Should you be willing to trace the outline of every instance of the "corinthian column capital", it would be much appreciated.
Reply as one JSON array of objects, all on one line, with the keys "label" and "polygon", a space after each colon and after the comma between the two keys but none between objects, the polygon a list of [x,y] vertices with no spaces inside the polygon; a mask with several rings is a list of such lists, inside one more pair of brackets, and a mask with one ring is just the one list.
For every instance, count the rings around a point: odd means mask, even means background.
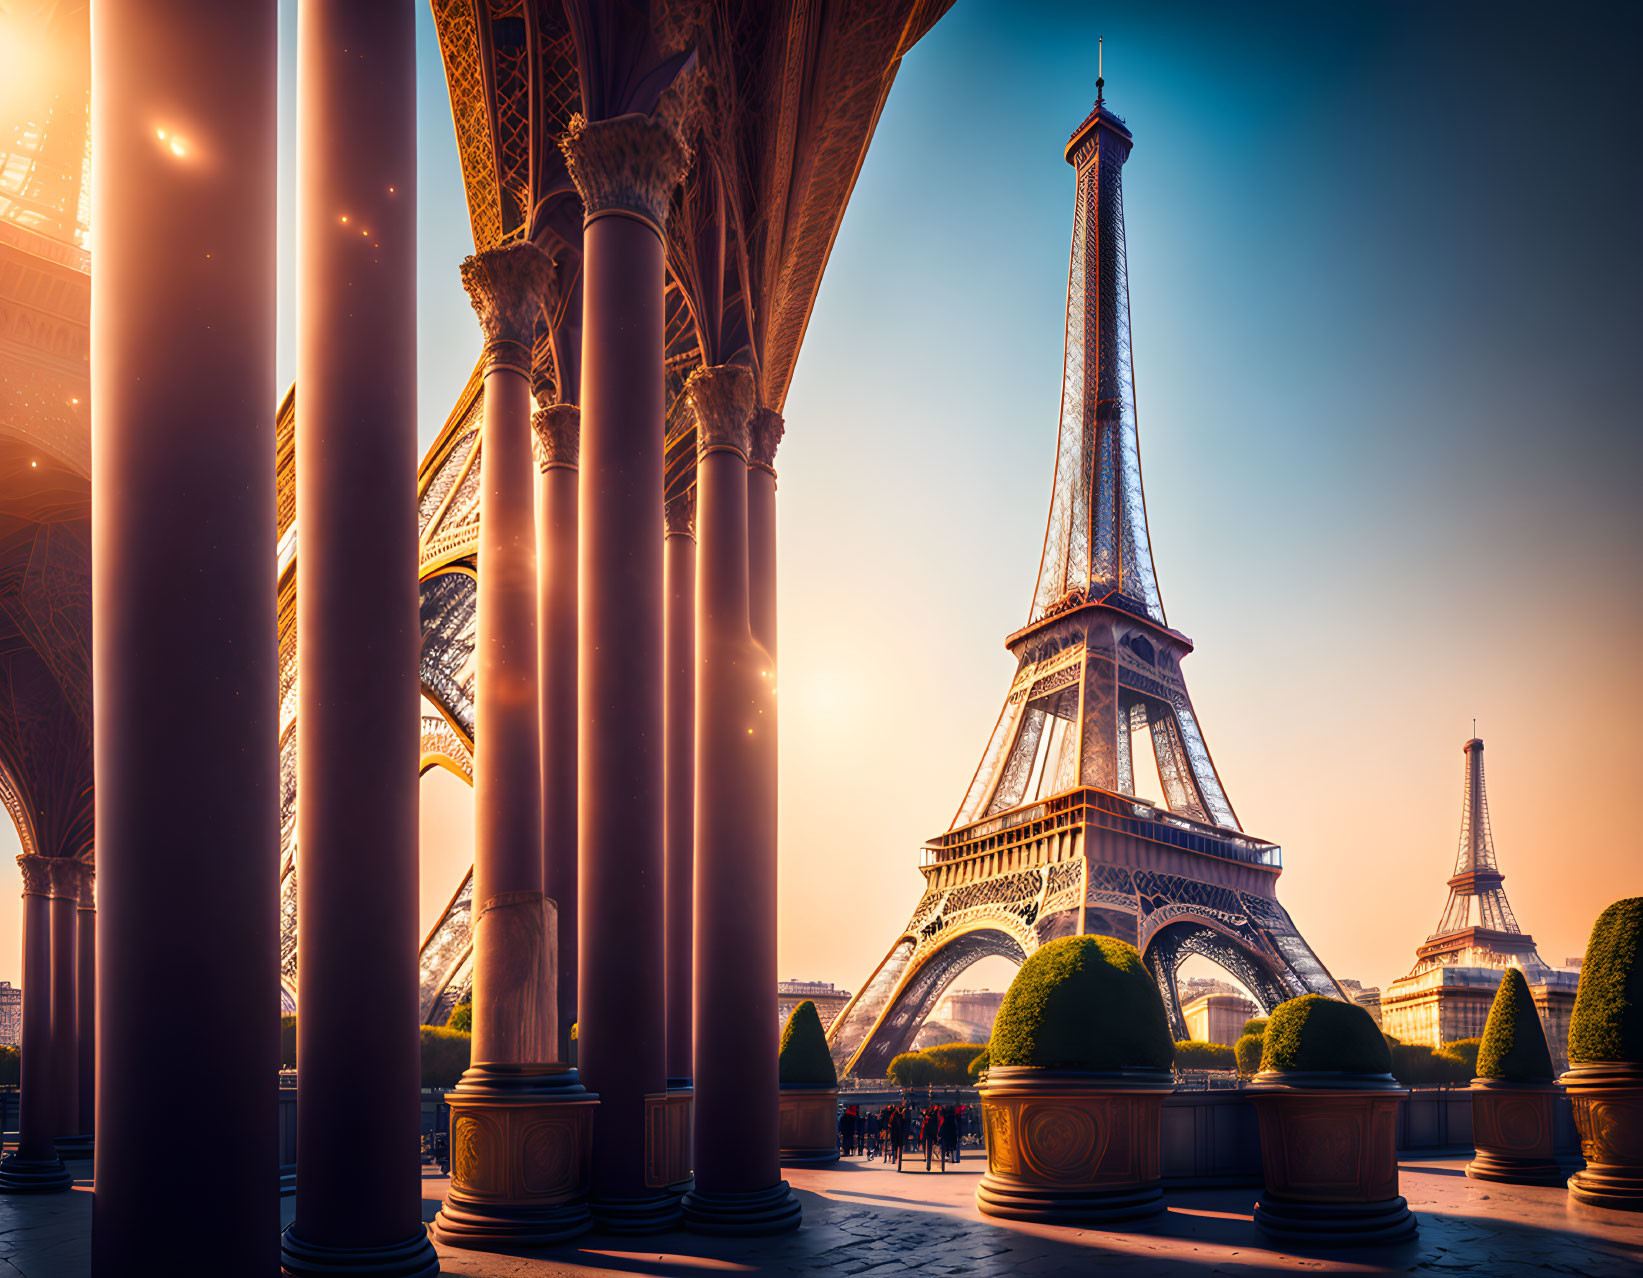
[{"label": "corinthian column capital", "polygon": [[24,896],[34,895],[43,897],[51,895],[52,881],[50,865],[51,859],[34,853],[24,853],[16,858],[22,874]]},{"label": "corinthian column capital", "polygon": [[486,339],[485,354],[487,370],[500,367],[513,368],[529,379],[532,373],[532,342],[537,320],[556,278],[551,258],[533,243],[519,241],[491,248],[466,258],[461,265],[462,281]]},{"label": "corinthian column capital", "polygon": [[774,473],[774,456],[785,431],[784,419],[781,414],[767,407],[760,407],[754,411],[750,425],[751,446],[749,454],[750,465],[756,466]]},{"label": "corinthian column capital", "polygon": [[49,885],[47,893],[50,897],[78,902],[83,868],[80,862],[63,857],[45,858]]},{"label": "corinthian column capital", "polygon": [[745,457],[749,449],[749,419],[753,409],[754,393],[752,376],[745,367],[739,365],[702,366],[692,373],[684,388],[687,403],[696,419],[698,456],[721,449],[738,452]]},{"label": "corinthian column capital", "polygon": [[532,425],[538,442],[537,457],[541,472],[545,474],[556,468],[578,469],[579,463],[580,411],[579,405],[565,404],[552,404],[536,410],[532,417]]},{"label": "corinthian column capital", "polygon": [[685,535],[694,538],[695,534],[696,504],[696,489],[692,487],[677,494],[665,502],[664,510],[665,518],[665,535]]},{"label": "corinthian column capital", "polygon": [[569,174],[583,200],[586,221],[612,214],[631,216],[646,223],[663,237],[671,195],[688,168],[692,155],[674,126],[651,115],[634,113],[591,122],[578,115],[572,117],[568,131],[560,141]]}]

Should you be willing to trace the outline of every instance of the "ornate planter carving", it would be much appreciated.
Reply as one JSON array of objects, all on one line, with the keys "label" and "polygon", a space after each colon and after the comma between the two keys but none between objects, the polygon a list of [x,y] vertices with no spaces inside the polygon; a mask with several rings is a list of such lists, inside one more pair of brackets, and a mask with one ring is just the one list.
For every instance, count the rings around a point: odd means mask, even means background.
[{"label": "ornate planter carving", "polygon": [[1304,1246],[1343,1245],[1359,1246],[1401,1242],[1415,1237],[1418,1225],[1399,1191],[1396,1140],[1398,1101],[1408,1093],[1388,1074],[1260,1073],[1248,1094],[1256,1109],[1260,1126],[1264,1187],[1254,1212],[1255,1225],[1277,1241]]},{"label": "ornate planter carving", "polygon": [[1092,1072],[993,1066],[980,1086],[989,1167],[975,1192],[979,1211],[992,1216],[1050,1223],[1111,1222],[1145,1218],[1163,1211],[1160,1165],[1160,1114],[1163,1098],[1174,1089],[1169,1071]]},{"label": "ornate planter carving", "polygon": [[575,1070],[565,1066],[515,1066],[492,1064],[471,1067],[446,1099],[450,1107],[451,1188],[432,1228],[436,1240],[451,1246],[481,1250],[541,1246],[575,1237],[588,1229],[592,1220],[587,1202],[591,1178],[592,1128],[598,1097],[581,1087]]},{"label": "ornate planter carving", "polygon": [[1561,1079],[1569,1092],[1587,1166],[1567,1180],[1570,1195],[1578,1201],[1595,1206],[1634,1211],[1643,1210],[1643,1064],[1627,1062],[1596,1062],[1573,1066]]},{"label": "ornate planter carving", "polygon": [[784,1085],[780,1087],[778,1140],[780,1161],[785,1164],[818,1165],[837,1162],[839,1158],[838,1141],[837,1088],[794,1085]]},{"label": "ornate planter carving", "polygon": [[1470,1178],[1522,1184],[1561,1185],[1565,1179],[1553,1156],[1556,1110],[1559,1091],[1552,1084],[1525,1084],[1478,1078],[1471,1083],[1472,1121],[1476,1154],[1465,1170]]}]

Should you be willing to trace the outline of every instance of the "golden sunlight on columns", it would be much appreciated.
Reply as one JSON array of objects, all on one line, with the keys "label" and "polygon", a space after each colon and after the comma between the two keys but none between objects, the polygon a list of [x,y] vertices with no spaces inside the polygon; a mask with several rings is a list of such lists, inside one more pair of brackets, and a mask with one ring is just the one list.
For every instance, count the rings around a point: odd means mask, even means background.
[{"label": "golden sunlight on columns", "polygon": [[594,1098],[581,1087],[575,1070],[557,1062],[555,906],[545,897],[538,696],[537,555],[530,387],[532,335],[554,281],[552,260],[533,243],[517,242],[484,251],[463,262],[463,281],[486,336],[478,618],[475,775],[474,952],[472,1064],[448,1098],[451,1108],[451,1188],[433,1226],[436,1239],[453,1247],[500,1248],[541,1246],[573,1237],[589,1227],[587,1196]]},{"label": "golden sunlight on columns", "polygon": [[22,1013],[20,1111],[18,1148],[0,1163],[0,1192],[38,1193],[68,1190],[73,1181],[56,1151],[54,1143],[57,1108],[53,1088],[51,1024],[51,926],[50,911],[51,871],[48,858],[28,852],[16,858],[23,878]]},{"label": "golden sunlight on columns", "polygon": [[553,384],[539,381],[538,407],[532,418],[540,476],[538,482],[538,632],[544,891],[555,904],[558,923],[556,994],[555,1060],[568,1063],[576,1006],[578,928],[577,749],[578,664],[577,643],[578,469],[581,412],[575,404],[552,403]]},{"label": "golden sunlight on columns", "polygon": [[777,1060],[770,1004],[776,985],[776,880],[764,793],[773,719],[769,659],[749,627],[748,458],[753,385],[747,369],[731,365],[697,370],[684,390],[697,422],[697,678],[695,1002],[696,1186],[685,1200],[686,1227],[705,1233],[768,1234],[798,1227],[801,1209],[779,1173]]},{"label": "golden sunlight on columns", "polygon": [[693,1074],[694,821],[695,795],[695,658],[696,494],[693,487],[668,500],[665,509],[665,734],[665,786],[667,1069],[669,1090],[689,1088]]}]

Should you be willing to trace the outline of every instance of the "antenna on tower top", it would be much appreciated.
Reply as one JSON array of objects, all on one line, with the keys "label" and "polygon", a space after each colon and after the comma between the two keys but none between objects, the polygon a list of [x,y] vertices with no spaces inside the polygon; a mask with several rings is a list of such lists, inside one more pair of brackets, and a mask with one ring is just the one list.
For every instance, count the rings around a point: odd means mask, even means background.
[{"label": "antenna on tower top", "polygon": [[1103,71],[1104,38],[1098,36],[1098,70],[1097,87],[1098,93],[1096,106],[1100,107],[1103,103],[1103,88],[1104,84]]}]

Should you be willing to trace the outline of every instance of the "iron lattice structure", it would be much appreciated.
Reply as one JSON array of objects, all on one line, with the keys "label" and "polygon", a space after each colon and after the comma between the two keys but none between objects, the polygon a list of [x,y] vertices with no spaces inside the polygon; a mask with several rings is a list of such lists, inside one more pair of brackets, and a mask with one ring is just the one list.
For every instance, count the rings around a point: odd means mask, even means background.
[{"label": "iron lattice structure", "polygon": [[[551,366],[557,397],[575,403],[579,378],[583,210],[557,144],[577,113],[594,120],[634,111],[656,114],[678,127],[695,159],[668,212],[664,305],[665,484],[670,499],[695,483],[696,440],[693,414],[679,411],[685,380],[699,366],[741,362],[753,372],[760,404],[780,412],[834,239],[901,59],[944,13],[952,0],[837,0],[825,6],[786,0],[429,0],[444,64],[475,249],[528,238],[554,257],[560,286],[544,314],[536,361]],[[481,476],[484,459],[481,376],[477,367],[422,464],[419,485],[424,770],[438,765],[471,782]],[[298,562],[293,401],[280,409],[277,438],[281,773],[281,985],[286,1009],[294,1009],[298,958],[296,788],[296,587]],[[422,944],[422,1019],[441,1024],[471,985],[471,869]]]},{"label": "iron lattice structure", "polygon": [[1504,891],[1504,875],[1499,868],[1490,825],[1484,770],[1484,742],[1474,737],[1464,745],[1465,769],[1461,831],[1448,902],[1435,932],[1417,949],[1417,962],[1410,976],[1447,964],[1488,967],[1519,966],[1532,974],[1550,970],[1539,955],[1532,937],[1522,931]]},{"label": "iron lattice structure", "polygon": [[[1179,664],[1193,644],[1167,623],[1152,557],[1142,481],[1130,330],[1121,173],[1134,141],[1126,124],[1099,100],[1065,148],[1076,179],[1057,458],[1047,530],[1027,624],[1005,641],[1018,665],[999,718],[950,828],[924,848],[925,893],[889,953],[829,1031],[833,1054],[845,1072],[876,1077],[913,1038],[955,977],[979,958],[997,954],[1019,962],[1046,940],[1081,933],[1107,934],[1138,945],[1159,986],[1177,1038],[1188,1037],[1176,986],[1177,969],[1188,955],[1206,956],[1236,977],[1266,1010],[1303,992],[1345,997],[1275,898],[1281,849],[1242,831],[1204,740]],[[1137,771],[1151,755],[1166,808],[1136,797]]]}]

